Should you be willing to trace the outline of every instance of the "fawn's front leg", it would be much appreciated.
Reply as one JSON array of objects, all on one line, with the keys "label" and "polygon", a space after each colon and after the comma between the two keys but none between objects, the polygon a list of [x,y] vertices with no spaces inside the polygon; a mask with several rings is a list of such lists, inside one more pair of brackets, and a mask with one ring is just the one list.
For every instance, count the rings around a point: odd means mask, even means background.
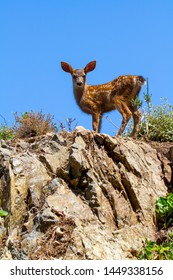
[{"label": "fawn's front leg", "polygon": [[100,131],[102,119],[102,114],[97,112],[93,112],[95,113],[92,113],[92,126],[94,131],[99,133]]}]

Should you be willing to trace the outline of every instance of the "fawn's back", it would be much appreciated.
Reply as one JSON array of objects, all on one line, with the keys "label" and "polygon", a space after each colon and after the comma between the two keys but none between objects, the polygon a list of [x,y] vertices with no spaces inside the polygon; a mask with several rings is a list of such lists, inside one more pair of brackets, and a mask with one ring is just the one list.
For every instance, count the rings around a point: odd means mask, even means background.
[{"label": "fawn's back", "polygon": [[125,103],[127,106],[132,108],[134,105],[132,101],[136,99],[145,80],[142,76],[126,75],[124,76],[120,76],[112,81],[104,84],[98,85],[87,85],[85,88],[83,95],[81,97],[79,105],[86,113],[92,114],[93,109],[97,110],[101,113],[108,112],[118,108],[117,103]]}]

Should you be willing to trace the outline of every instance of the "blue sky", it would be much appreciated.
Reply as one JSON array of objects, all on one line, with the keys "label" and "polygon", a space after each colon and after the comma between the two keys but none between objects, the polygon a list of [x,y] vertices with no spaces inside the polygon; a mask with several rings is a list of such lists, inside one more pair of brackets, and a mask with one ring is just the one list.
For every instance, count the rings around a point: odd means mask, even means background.
[{"label": "blue sky", "polygon": [[[0,94],[1,98],[0,113],[10,126],[14,120],[13,112],[21,113],[31,111],[37,112],[41,110],[44,114],[51,113],[54,117],[55,122],[64,121],[67,117],[76,118],[77,124],[91,130],[91,116],[82,112],[75,102],[72,87],[72,81],[70,75],[61,70],[60,61],[67,61],[75,68],[83,68],[89,61],[97,60],[97,68],[86,77],[89,84],[98,84],[110,81],[118,76],[127,74],[142,75],[149,78],[150,93],[152,93],[152,100],[154,104],[160,104],[160,98],[167,96],[169,103],[173,104],[173,0],[167,0],[96,0],[62,0],[0,0],[0,36],[1,40],[0,51]],[[104,118],[102,128],[103,133],[115,134],[116,128]],[[105,114],[119,127],[121,116],[117,111]],[[145,85],[140,94],[141,99],[146,90]]]}]

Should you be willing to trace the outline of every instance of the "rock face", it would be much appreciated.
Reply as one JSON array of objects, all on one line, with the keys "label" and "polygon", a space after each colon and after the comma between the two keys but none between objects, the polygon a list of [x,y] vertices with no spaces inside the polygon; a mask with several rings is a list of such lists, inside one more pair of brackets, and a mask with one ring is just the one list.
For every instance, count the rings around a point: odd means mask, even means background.
[{"label": "rock face", "polygon": [[0,259],[7,259],[104,259],[135,259],[134,253],[141,248],[145,238],[155,240],[155,235],[157,228],[155,221],[155,202],[157,198],[167,194],[167,185],[171,184],[172,176],[171,161],[163,156],[159,158],[159,152],[144,142],[134,140],[130,138],[113,138],[107,135],[90,132],[81,127],[77,127],[75,131],[68,133],[64,130],[59,134],[8,142],[0,141],[0,207],[9,213],[7,217],[0,217]]}]

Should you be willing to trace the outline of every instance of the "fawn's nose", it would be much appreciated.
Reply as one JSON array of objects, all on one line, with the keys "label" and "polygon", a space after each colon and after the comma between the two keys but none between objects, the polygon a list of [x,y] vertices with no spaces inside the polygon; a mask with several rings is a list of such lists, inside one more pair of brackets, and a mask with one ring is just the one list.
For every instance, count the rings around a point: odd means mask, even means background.
[{"label": "fawn's nose", "polygon": [[77,82],[77,86],[81,86],[82,84],[82,82]]}]

